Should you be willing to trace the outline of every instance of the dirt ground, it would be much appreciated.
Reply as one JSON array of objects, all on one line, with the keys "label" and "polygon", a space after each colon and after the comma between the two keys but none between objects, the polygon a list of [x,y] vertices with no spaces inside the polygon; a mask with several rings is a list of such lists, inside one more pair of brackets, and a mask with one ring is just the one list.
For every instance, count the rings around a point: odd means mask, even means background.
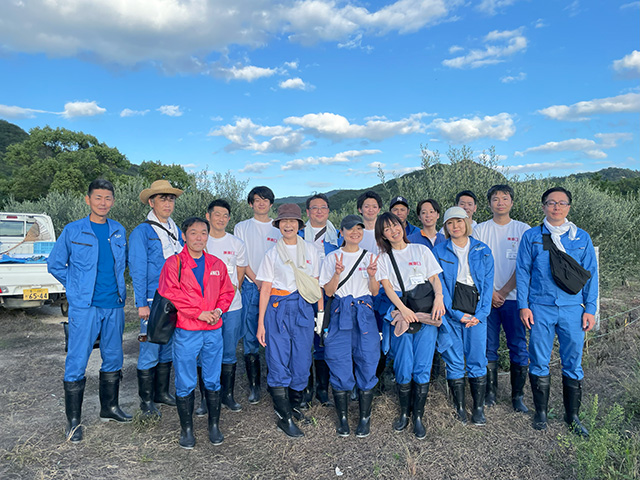
[{"label": "dirt ground", "polygon": [[[226,440],[218,447],[208,441],[206,419],[194,417],[197,445],[191,452],[178,447],[179,422],[175,408],[162,406],[162,418],[156,422],[145,422],[137,418],[130,424],[101,423],[98,417],[98,373],[101,359],[95,349],[87,370],[87,382],[83,407],[84,441],[75,445],[64,440],[65,419],[62,380],[65,360],[63,331],[60,322],[64,320],[58,308],[46,307],[25,311],[0,311],[0,477],[4,479],[158,479],[175,478],[272,479],[346,479],[393,478],[444,479],[513,478],[564,479],[575,478],[574,461],[559,445],[558,438],[567,434],[563,415],[560,373],[556,354],[553,360],[550,424],[546,433],[531,429],[531,415],[512,412],[508,372],[502,372],[499,379],[498,405],[486,410],[486,427],[463,426],[453,418],[442,376],[432,384],[426,407],[427,439],[418,441],[409,429],[398,434],[390,427],[398,407],[391,378],[387,378],[385,395],[374,399],[371,435],[365,439],[336,437],[334,409],[314,404],[307,414],[311,422],[300,426],[307,436],[293,441],[277,430],[271,401],[265,391],[259,405],[249,405],[246,400],[248,391],[242,358],[239,364],[235,398],[244,406],[239,414],[222,410],[221,428]],[[640,342],[640,323],[618,331],[623,324],[638,317],[638,310],[629,315],[619,315],[604,323],[600,334],[610,333],[590,341],[585,359],[585,398],[598,393],[601,406],[622,400],[624,373],[632,358],[637,362]],[[124,377],[120,394],[121,406],[131,414],[138,409],[136,366],[138,348],[136,311],[128,305],[126,313]],[[602,300],[603,319],[640,304],[639,289],[619,291],[614,299]],[[357,401],[350,406],[350,423],[355,431]],[[524,401],[532,407],[531,392],[527,383]],[[472,404],[467,390],[467,408]]]}]

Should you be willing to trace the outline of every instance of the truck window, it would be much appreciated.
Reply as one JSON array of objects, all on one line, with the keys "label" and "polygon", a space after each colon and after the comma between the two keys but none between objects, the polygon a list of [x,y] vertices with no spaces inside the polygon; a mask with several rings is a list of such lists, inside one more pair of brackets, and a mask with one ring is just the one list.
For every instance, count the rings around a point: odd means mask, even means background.
[{"label": "truck window", "polygon": [[23,221],[4,220],[0,220],[0,237],[24,237],[25,233],[24,228],[25,222]]}]

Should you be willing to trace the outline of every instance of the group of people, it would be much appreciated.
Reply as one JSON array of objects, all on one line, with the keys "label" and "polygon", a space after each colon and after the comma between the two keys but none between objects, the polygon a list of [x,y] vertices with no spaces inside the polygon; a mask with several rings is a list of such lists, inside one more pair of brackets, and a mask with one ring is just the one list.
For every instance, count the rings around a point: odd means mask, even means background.
[{"label": "group of people", "polygon": [[[456,196],[455,205],[444,212],[442,230],[436,230],[442,208],[433,198],[419,201],[415,210],[423,228],[409,224],[410,203],[402,195],[392,199],[385,213],[380,195],[370,190],[357,197],[358,215],[345,215],[337,229],[329,220],[329,198],[319,193],[306,200],[306,223],[298,204],[280,204],[275,220],[270,217],[275,195],[266,185],[253,188],[247,197],[254,217],[237,223],[233,235],[226,231],[232,212],[224,198],[212,201],[203,217],[190,217],[179,228],[170,216],[182,191],[159,179],[140,193],[140,201],[151,208],[145,220],[130,233],[128,244],[123,226],[107,217],[115,199],[113,184],[103,179],[92,181],[85,199],[91,215],[66,226],[48,259],[49,271],[66,287],[69,306],[69,340],[64,379],[67,437],[72,443],[82,441],[81,411],[87,363],[96,338],[100,337],[100,419],[125,423],[133,419],[119,407],[118,395],[123,361],[122,336],[124,327],[125,269],[128,264],[140,323],[140,347],[137,368],[141,415],[160,416],[159,403],[177,407],[181,428],[179,443],[184,449],[194,448],[193,415],[208,415],[209,440],[216,445],[224,441],[219,425],[221,405],[234,412],[243,409],[234,396],[238,342],[242,342],[251,405],[259,402],[262,396],[260,350],[264,347],[268,388],[277,417],[276,426],[291,438],[305,435],[298,426],[314,397],[324,406],[335,405],[338,436],[349,436],[348,401],[358,399],[359,415],[355,436],[369,436],[374,390],[386,366],[392,362],[400,413],[391,426],[399,432],[411,424],[418,440],[427,437],[423,419],[432,372],[443,361],[457,419],[466,424],[465,380],[467,376],[473,403],[471,423],[485,425],[484,408],[496,404],[500,328],[504,330],[510,357],[511,395],[513,410],[526,413],[524,389],[528,372],[535,406],[533,428],[546,429],[550,382],[549,363],[555,335],[560,342],[565,420],[575,434],[589,435],[578,417],[582,388],[582,351],[585,332],[594,327],[598,284],[597,262],[590,236],[567,219],[573,196],[562,187],[551,188],[542,195],[543,223],[533,227],[510,218],[515,193],[509,185],[495,185],[486,193],[492,219],[478,225],[473,219],[478,202],[474,193],[465,189]],[[171,341],[164,345],[147,342],[147,325],[156,292],[177,308],[177,325]],[[569,292],[556,276],[557,257],[576,263],[586,276],[578,291]],[[175,397],[170,392],[171,366],[175,371]],[[200,390],[200,406],[195,410],[196,388]]]}]

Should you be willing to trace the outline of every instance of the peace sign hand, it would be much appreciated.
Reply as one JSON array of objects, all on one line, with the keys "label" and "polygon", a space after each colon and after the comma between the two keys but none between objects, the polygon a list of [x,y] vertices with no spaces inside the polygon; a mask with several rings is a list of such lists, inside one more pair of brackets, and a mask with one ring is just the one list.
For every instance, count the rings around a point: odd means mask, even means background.
[{"label": "peace sign hand", "polygon": [[343,255],[341,252],[340,257],[336,256],[336,260],[335,271],[336,275],[340,276],[343,273],[345,269],[343,262]]},{"label": "peace sign hand", "polygon": [[369,277],[374,278],[377,272],[377,262],[379,258],[380,255],[376,256],[374,260],[374,258],[372,254],[370,258],[370,263],[368,267],[367,268],[367,272],[369,276]]}]

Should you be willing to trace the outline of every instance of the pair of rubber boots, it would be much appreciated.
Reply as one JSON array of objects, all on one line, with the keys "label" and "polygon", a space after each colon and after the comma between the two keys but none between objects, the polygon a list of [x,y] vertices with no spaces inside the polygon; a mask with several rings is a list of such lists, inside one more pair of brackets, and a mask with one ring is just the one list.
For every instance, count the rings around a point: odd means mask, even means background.
[{"label": "pair of rubber boots", "polygon": [[[220,380],[221,387],[220,392],[221,400],[221,404],[233,412],[238,412],[242,410],[242,406],[234,399],[234,394],[236,371],[236,364],[222,364]],[[195,412],[196,416],[201,417],[206,415],[208,411],[206,400],[206,388],[202,376],[202,371],[201,367],[198,367],[198,379],[200,395],[200,405]]]},{"label": "pair of rubber boots", "polygon": [[[184,397],[176,397],[177,408],[180,422],[181,430],[179,440],[179,445],[185,449],[193,449],[196,443],[195,436],[193,430],[193,418],[195,397],[195,393],[193,390],[190,394]],[[213,445],[219,445],[223,443],[224,437],[219,428],[219,423],[221,404],[221,396],[220,391],[205,390],[205,400],[208,413],[208,427],[209,439]]]},{"label": "pair of rubber boots", "polygon": [[[511,362],[510,369],[510,376],[512,391],[512,404],[514,411],[519,412],[526,413],[530,410],[523,404],[524,391],[528,370],[528,365],[522,366]],[[496,402],[498,379],[498,363],[495,361],[489,361],[487,367],[487,383],[485,399],[485,406],[489,407],[494,406]]]},{"label": "pair of rubber boots", "polygon": [[[563,387],[563,400],[565,411],[565,415],[564,419],[572,432],[577,435],[584,437],[589,437],[588,431],[581,423],[578,416],[582,397],[582,380],[573,379],[563,375],[562,379]],[[537,376],[529,374],[535,407],[535,411],[533,423],[533,428],[537,430],[545,430],[547,426],[548,403],[550,388],[550,376]]]},{"label": "pair of rubber boots", "polygon": [[[132,422],[132,416],[122,411],[119,405],[119,386],[122,375],[121,371],[114,372],[100,372],[99,387],[99,396],[101,408],[99,417],[103,421],[115,421],[121,423]],[[71,382],[63,381],[65,396],[65,408],[67,419],[67,424],[65,430],[66,438],[73,443],[79,443],[83,438],[83,429],[81,423],[81,411],[86,381],[86,377],[80,380]]]},{"label": "pair of rubber boots", "polygon": [[[371,415],[374,393],[373,389],[367,390],[366,391],[358,389],[359,401],[359,422],[356,428],[356,437],[361,438],[365,438],[369,436],[370,432]],[[348,408],[352,390],[338,391],[334,388],[333,392],[335,405],[338,419],[338,425],[336,430],[337,436],[346,437],[350,435],[350,429],[348,421]]]},{"label": "pair of rubber boots", "polygon": [[160,363],[154,368],[142,370],[137,369],[139,395],[140,397],[140,408],[143,416],[148,417],[156,416],[160,417],[161,413],[155,404],[165,404],[171,406],[176,406],[176,400],[174,396],[169,393],[170,377],[172,362]]},{"label": "pair of rubber boots", "polygon": [[331,406],[331,401],[329,395],[329,382],[330,372],[327,363],[323,360],[314,360],[313,364],[310,369],[310,373],[307,387],[304,390],[304,401],[307,405],[311,404],[313,398],[314,380],[314,366],[315,368],[315,397],[322,406]]},{"label": "pair of rubber boots", "polygon": [[412,418],[414,435],[419,439],[424,439],[426,436],[426,430],[422,421],[424,415],[425,405],[429,389],[429,382],[421,384],[413,382],[403,384],[398,384],[397,387],[400,409],[399,417],[393,423],[393,429],[398,432],[404,430]]},{"label": "pair of rubber boots", "polygon": [[300,430],[294,421],[294,417],[299,420],[307,420],[302,412],[304,400],[304,392],[293,390],[287,387],[269,387],[268,390],[272,397],[275,412],[278,418],[276,424],[278,428],[288,436],[292,438],[304,437],[304,433]]},{"label": "pair of rubber boots", "polygon": [[[484,413],[485,400],[487,383],[487,375],[480,377],[468,378],[471,394],[473,401],[473,407],[471,420],[474,425],[481,426],[486,425],[486,419]],[[467,416],[465,408],[465,377],[458,379],[448,379],[448,384],[456,414],[457,419],[465,425],[467,422]]]}]

